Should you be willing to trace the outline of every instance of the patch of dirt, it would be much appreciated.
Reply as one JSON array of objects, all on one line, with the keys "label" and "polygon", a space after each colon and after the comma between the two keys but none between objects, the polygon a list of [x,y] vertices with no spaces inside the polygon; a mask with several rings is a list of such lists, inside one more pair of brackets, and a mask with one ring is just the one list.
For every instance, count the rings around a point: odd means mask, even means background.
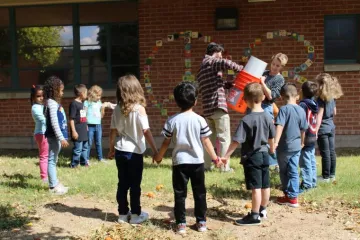
[{"label": "patch of dirt", "polygon": [[[187,200],[187,221],[189,226],[186,237],[180,236],[173,231],[174,227],[172,223],[173,215],[172,211],[173,207],[172,199],[168,196],[149,198],[145,196],[142,198],[143,210],[149,212],[152,226],[164,232],[169,239],[259,239],[349,239],[354,240],[360,237],[355,231],[359,227],[360,222],[350,222],[342,216],[349,214],[337,209],[337,215],[330,209],[321,211],[308,205],[295,209],[271,203],[268,209],[268,219],[264,221],[261,226],[244,227],[233,225],[234,219],[240,218],[249,211],[244,206],[249,201],[229,199],[218,199],[208,198],[208,217],[207,222],[209,231],[205,233],[199,233],[190,226],[196,223],[193,214],[193,201],[190,195]],[[32,226],[15,231],[0,232],[0,238],[5,240],[9,239],[68,239],[77,238],[88,239],[95,234],[95,230],[117,226],[117,204],[113,202],[86,198],[79,196],[72,196],[53,202],[46,203],[38,209],[34,220]],[[358,209],[351,214],[358,214]]]}]

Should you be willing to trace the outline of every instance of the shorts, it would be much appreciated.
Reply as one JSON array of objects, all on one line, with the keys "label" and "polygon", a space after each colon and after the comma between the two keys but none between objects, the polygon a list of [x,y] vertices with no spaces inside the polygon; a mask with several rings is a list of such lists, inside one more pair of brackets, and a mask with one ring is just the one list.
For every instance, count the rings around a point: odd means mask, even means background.
[{"label": "shorts", "polygon": [[246,185],[247,190],[258,189],[262,189],[269,188],[270,186],[269,163],[269,156],[268,152],[257,152],[248,158],[243,165]]}]

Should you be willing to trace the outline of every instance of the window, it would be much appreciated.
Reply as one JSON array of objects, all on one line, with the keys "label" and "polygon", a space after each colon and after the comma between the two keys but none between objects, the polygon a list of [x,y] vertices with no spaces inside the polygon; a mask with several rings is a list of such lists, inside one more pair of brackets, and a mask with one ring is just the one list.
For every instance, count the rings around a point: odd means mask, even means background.
[{"label": "window", "polygon": [[11,47],[10,43],[9,24],[9,10],[6,8],[0,8],[0,89],[3,88],[10,88],[11,86]]},{"label": "window", "polygon": [[359,37],[360,31],[358,30],[359,22],[359,16],[355,15],[342,15],[338,16],[337,15],[333,16],[326,16],[324,28],[325,32],[325,53],[325,63],[331,64],[346,63],[355,63],[359,62]]}]

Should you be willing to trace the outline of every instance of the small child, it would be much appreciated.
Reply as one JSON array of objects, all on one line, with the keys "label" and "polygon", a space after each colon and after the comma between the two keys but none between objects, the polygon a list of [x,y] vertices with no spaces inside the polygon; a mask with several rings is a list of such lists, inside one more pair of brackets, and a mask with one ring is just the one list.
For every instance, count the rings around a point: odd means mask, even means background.
[{"label": "small child", "polygon": [[175,202],[174,210],[178,233],[182,234],[186,234],[186,217],[185,202],[187,195],[187,185],[190,178],[192,187],[195,204],[194,214],[196,218],[196,223],[198,231],[203,232],[207,230],[206,225],[206,213],[207,209],[205,181],[204,156],[203,145],[218,168],[222,165],[214,150],[213,146],[209,138],[212,133],[204,118],[193,112],[193,108],[196,104],[198,92],[194,85],[188,82],[183,82],[174,88],[174,97],[177,104],[181,109],[181,112],[169,118],[166,122],[162,132],[165,138],[159,152],[155,157],[155,162],[160,163],[171,141],[175,144],[172,154],[173,168],[172,177]]},{"label": "small child", "polygon": [[268,147],[268,143],[270,146],[270,153],[275,152],[274,145],[275,127],[273,121],[268,113],[265,113],[261,106],[261,103],[265,97],[262,87],[259,83],[249,83],[244,90],[244,99],[251,110],[247,115],[243,117],[237,129],[232,142],[223,159],[227,160],[236,149],[241,142],[241,164],[243,164],[247,190],[252,190],[252,208],[251,213],[241,219],[235,221],[235,224],[240,225],[257,225],[261,223],[260,217],[263,218],[267,218],[267,213],[266,208],[269,202],[270,194],[269,160]]},{"label": "small child", "polygon": [[87,127],[86,112],[83,102],[87,97],[87,87],[83,84],[79,84],[74,86],[74,93],[76,97],[71,103],[69,107],[70,128],[73,144],[71,164],[71,168],[76,168],[80,164],[84,166],[89,166],[88,152],[88,138]]},{"label": "small child", "polygon": [[39,158],[40,176],[43,182],[48,183],[48,176],[47,172],[48,164],[48,153],[49,149],[47,140],[45,136],[46,126],[46,119],[44,115],[43,96],[43,85],[33,85],[31,89],[30,101],[32,106],[31,110],[33,119],[35,123],[34,137],[37,143],[39,150]]},{"label": "small child", "polygon": [[301,151],[300,159],[299,164],[300,165],[302,181],[300,185],[299,193],[316,187],[317,174],[316,165],[315,151],[316,135],[316,123],[318,108],[318,104],[313,100],[317,93],[318,88],[316,83],[309,81],[302,84],[302,92],[301,90],[302,99],[298,105],[304,109],[306,115],[307,123],[309,127],[305,134],[304,146]]},{"label": "small child", "polygon": [[[117,197],[119,216],[118,223],[128,222],[131,224],[138,224],[146,221],[149,217],[148,213],[142,211],[140,203],[141,191],[141,185],[143,169],[143,154],[146,149],[145,139],[150,146],[154,155],[158,153],[149,125],[148,119],[145,108],[146,102],[143,89],[137,78],[132,75],[125,75],[118,80],[116,94],[118,103],[113,112],[111,120],[110,145],[109,158],[115,156],[116,164],[118,171],[118,182]],[[129,209],[127,197],[130,188],[130,203],[131,209]],[[118,136],[116,143],[115,136]]]},{"label": "small child", "polygon": [[277,202],[282,205],[287,205],[291,207],[297,207],[299,206],[297,197],[299,192],[299,176],[298,169],[301,150],[304,145],[305,132],[308,127],[304,110],[296,104],[297,99],[299,98],[295,84],[291,83],[286,83],[281,90],[281,95],[287,104],[280,108],[278,115],[275,122],[276,127],[275,144],[278,159],[280,174],[280,178],[284,195],[283,197],[278,197]]},{"label": "small child", "polygon": [[48,159],[48,167],[49,191],[55,194],[60,195],[64,194],[68,192],[68,187],[66,187],[58,181],[57,176],[56,165],[58,160],[58,156],[61,149],[61,147],[68,147],[69,145],[67,141],[68,135],[68,131],[67,124],[66,115],[63,108],[60,103],[63,95],[64,85],[62,81],[56,76],[51,76],[45,81],[44,88],[45,107],[44,110],[45,115],[47,128],[46,129],[45,135],[48,141],[49,148]]},{"label": "small child", "polygon": [[336,114],[336,99],[340,98],[343,94],[342,90],[337,78],[325,73],[317,75],[316,80],[319,86],[319,89],[317,102],[319,106],[318,118],[317,125],[317,134],[318,136],[317,141],[320,152],[322,159],[322,175],[319,179],[319,181],[327,183],[331,181],[335,181],[336,160],[335,143],[335,125],[333,119]]}]

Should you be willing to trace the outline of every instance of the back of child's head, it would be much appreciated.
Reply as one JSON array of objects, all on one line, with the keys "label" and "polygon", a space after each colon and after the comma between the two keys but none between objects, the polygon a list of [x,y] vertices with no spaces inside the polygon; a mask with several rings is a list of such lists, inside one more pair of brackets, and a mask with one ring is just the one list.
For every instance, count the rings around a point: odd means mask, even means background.
[{"label": "back of child's head", "polygon": [[61,99],[60,91],[61,87],[62,86],[64,85],[61,79],[56,76],[52,76],[46,79],[48,80],[45,81],[43,89],[44,93],[44,99],[52,99],[60,103]]},{"label": "back of child's head", "polygon": [[146,102],[143,89],[140,83],[137,78],[133,75],[128,74],[124,76],[120,77],[117,83],[116,95],[118,104],[120,105],[122,113],[126,116],[131,112],[133,107],[135,104],[139,104],[145,107],[146,106]]},{"label": "back of child's head", "polygon": [[307,98],[310,99],[316,96],[318,91],[318,85],[315,83],[311,81],[306,81],[306,82],[302,84],[302,94],[303,98]]},{"label": "back of child's head", "polygon": [[297,97],[298,95],[297,89],[295,84],[293,83],[287,83],[282,86],[281,91],[280,93],[283,98],[288,99]]},{"label": "back of child's head", "polygon": [[101,87],[97,85],[93,85],[88,91],[88,93],[87,97],[89,102],[96,102],[98,99],[99,94],[101,96],[103,91]]},{"label": "back of child's head", "polygon": [[178,107],[183,111],[185,111],[191,108],[195,105],[197,98],[198,93],[197,89],[193,83],[189,82],[182,82],[175,87],[173,92],[175,101],[176,102]]},{"label": "back of child's head", "polygon": [[74,93],[76,97],[79,97],[81,94],[86,92],[87,90],[86,86],[83,84],[78,84],[74,86]]},{"label": "back of child's head", "polygon": [[35,98],[38,92],[39,91],[43,91],[43,85],[33,85],[30,90],[30,102],[32,106],[35,102]]},{"label": "back of child's head", "polygon": [[224,51],[224,48],[220,45],[216,43],[212,42],[209,44],[208,45],[206,50],[206,54],[211,56],[215,53],[222,52]]},{"label": "back of child's head", "polygon": [[343,94],[343,92],[338,80],[336,77],[332,77],[330,74],[326,73],[322,73],[318,75],[317,74],[316,80],[319,86],[318,93],[318,97],[324,101],[329,101],[332,99],[336,99],[340,98]]},{"label": "back of child's head", "polygon": [[277,54],[272,56],[271,60],[273,61],[275,59],[279,61],[283,67],[287,64],[288,60],[288,58],[285,54],[281,53],[277,53]]},{"label": "back of child's head", "polygon": [[257,104],[262,102],[264,98],[264,93],[261,85],[258,83],[252,82],[254,83],[251,83],[247,84],[244,90],[244,100],[247,101],[252,102]]}]

